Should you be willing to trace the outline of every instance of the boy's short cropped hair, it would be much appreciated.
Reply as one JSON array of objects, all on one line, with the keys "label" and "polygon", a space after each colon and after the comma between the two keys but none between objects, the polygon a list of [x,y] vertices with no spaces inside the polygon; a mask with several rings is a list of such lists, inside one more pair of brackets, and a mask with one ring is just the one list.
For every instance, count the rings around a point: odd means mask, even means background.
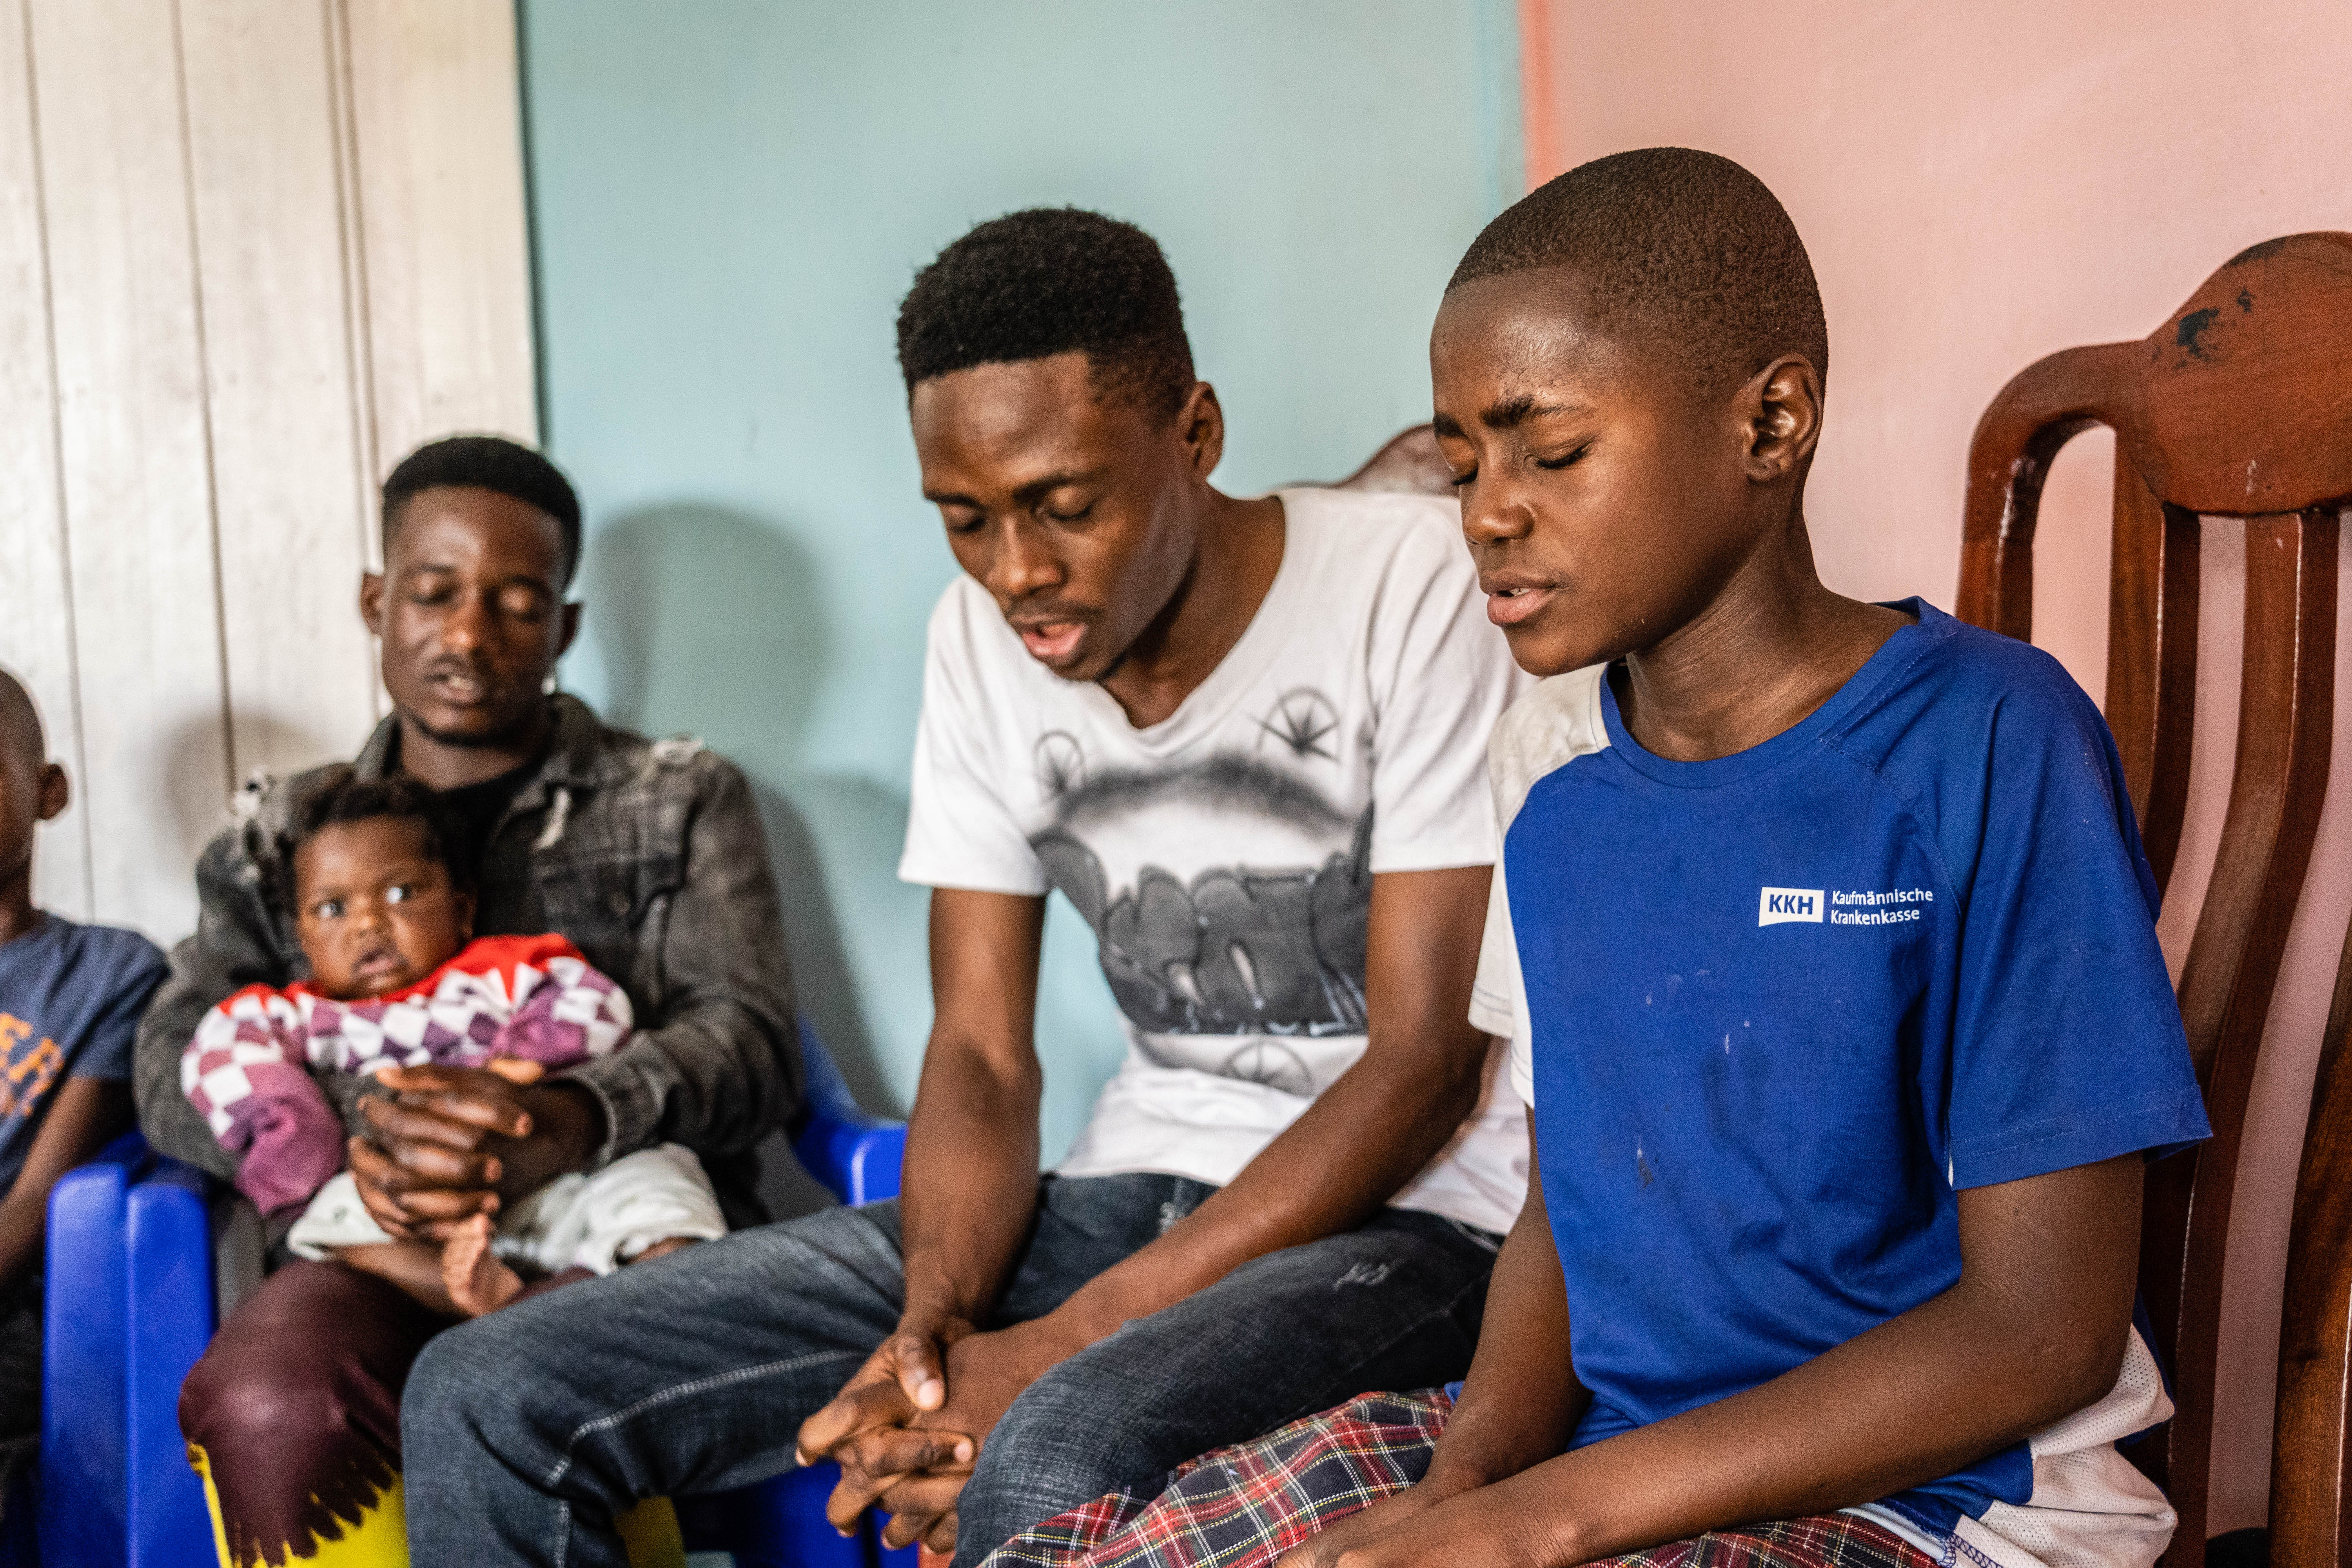
[{"label": "boy's short cropped hair", "polygon": [[920,269],[901,305],[898,321],[898,360],[909,395],[920,382],[978,364],[1030,361],[1072,352],[1086,353],[1105,390],[1164,418],[1181,410],[1195,377],[1174,276],[1157,242],[1134,225],[1078,208],[1036,208],[982,222]]},{"label": "boy's short cropped hair", "polygon": [[37,771],[47,759],[45,736],[38,710],[24,683],[11,672],[0,668],[0,762],[16,760]]},{"label": "boy's short cropped hair", "polygon": [[1448,291],[1489,277],[1554,268],[1571,268],[1588,281],[1591,309],[1604,328],[1635,328],[1645,350],[1658,349],[1694,387],[1711,393],[1741,384],[1783,353],[1802,353],[1825,384],[1829,360],[1825,316],[1808,254],[1787,211],[1759,179],[1729,158],[1689,149],[1659,147],[1624,153],[1589,162],[1546,183],[1496,218],[1469,247],[1448,284]]},{"label": "boy's short cropped hair", "polygon": [[381,520],[387,556],[408,500],[425,489],[444,486],[484,489],[509,497],[544,512],[558,524],[562,550],[561,587],[569,587],[582,551],[582,510],[574,489],[551,460],[527,446],[496,436],[457,436],[427,443],[405,457],[385,479],[381,491]]},{"label": "boy's short cropped hair", "polygon": [[436,795],[417,781],[400,775],[366,779],[343,763],[297,805],[278,846],[278,894],[289,910],[296,907],[294,867],[299,848],[330,826],[379,819],[413,821],[420,830],[425,853],[445,868],[454,889],[471,891],[471,872],[451,850],[456,837]]}]

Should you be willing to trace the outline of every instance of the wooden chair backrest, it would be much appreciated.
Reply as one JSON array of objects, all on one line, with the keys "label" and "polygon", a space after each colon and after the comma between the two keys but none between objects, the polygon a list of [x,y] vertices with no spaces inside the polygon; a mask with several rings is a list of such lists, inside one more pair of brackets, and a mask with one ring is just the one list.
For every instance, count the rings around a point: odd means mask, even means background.
[{"label": "wooden chair backrest", "polygon": [[[2223,1271],[2240,1144],[2264,1026],[2326,793],[2333,713],[2339,514],[2352,499],[2352,234],[2315,233],[2266,241],[2231,258],[2148,339],[2063,351],[2028,367],[1988,407],[1971,442],[1959,604],[1962,619],[2023,639],[2032,635],[2033,534],[2042,481],[2063,444],[2095,423],[2116,435],[2106,711],[2158,885],[2169,883],[2187,803],[2195,703],[2201,520],[2242,519],[2247,534],[2243,661],[2234,770],[2217,855],[2178,992],[2214,1137],[2197,1151],[2148,1167],[2140,1286],[2177,1392],[2178,1415],[2142,1460],[2166,1487],[2181,1520],[2164,1568],[2193,1568],[2204,1560]],[[2273,1562],[2295,1564],[2347,1562],[2347,1411],[2352,1346],[2352,940],[2348,940],[2324,1045],[2298,1184],[2286,1294],[2272,1498]]]},{"label": "wooden chair backrest", "polygon": [[1366,491],[1453,495],[1453,477],[1437,446],[1432,425],[1423,424],[1403,430],[1385,443],[1363,466],[1346,479],[1332,483],[1334,489]]}]

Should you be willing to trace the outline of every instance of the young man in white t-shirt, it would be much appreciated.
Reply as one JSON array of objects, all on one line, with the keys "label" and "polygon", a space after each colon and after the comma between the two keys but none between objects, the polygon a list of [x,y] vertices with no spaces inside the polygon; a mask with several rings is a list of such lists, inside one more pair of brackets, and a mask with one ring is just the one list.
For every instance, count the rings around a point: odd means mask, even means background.
[{"label": "young man in white t-shirt", "polygon": [[[1496,843],[1483,742],[1521,681],[1485,613],[1451,500],[1306,489],[1238,500],[1210,486],[1224,435],[1215,393],[1194,377],[1172,276],[1149,236],[1092,213],[1038,209],[982,224],[924,269],[902,307],[898,341],[924,484],[964,571],[933,614],[903,876],[930,886],[934,1024],[914,1112],[901,1201],[749,1231],[592,1288],[549,1294],[442,1337],[415,1369],[404,1414],[409,1514],[418,1553],[498,1542],[505,1562],[621,1563],[613,1517],[637,1498],[735,1487],[820,1456],[844,1464],[836,1521],[879,1501],[894,1544],[919,1537],[971,1564],[1018,1530],[1108,1490],[1156,1491],[1177,1462],[1362,1391],[1463,1375],[1496,1247],[1525,1194],[1524,1109],[1497,1083],[1492,1042],[1465,1021]],[[1089,921],[1127,1026],[1129,1055],[1064,1163],[1040,1180],[1034,1011],[1045,894],[1055,888]]]}]

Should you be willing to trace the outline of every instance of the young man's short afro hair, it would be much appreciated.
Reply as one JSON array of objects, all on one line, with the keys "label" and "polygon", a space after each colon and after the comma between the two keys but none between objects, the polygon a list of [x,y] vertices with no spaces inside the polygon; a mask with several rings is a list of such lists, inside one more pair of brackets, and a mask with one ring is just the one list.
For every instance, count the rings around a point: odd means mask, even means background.
[{"label": "young man's short afro hair", "polygon": [[560,587],[568,587],[578,564],[582,545],[582,513],[576,492],[560,470],[541,453],[513,441],[492,436],[457,436],[425,444],[403,459],[383,484],[381,515],[387,556],[406,502],[423,489],[445,486],[478,488],[507,496],[544,512],[558,523],[562,549]]},{"label": "young man's short afro hair", "polygon": [[1622,327],[1637,350],[1660,353],[1694,385],[1711,392],[1738,385],[1784,353],[1802,353],[1825,385],[1828,363],[1827,330],[1817,283],[1804,246],[1782,205],[1755,175],[1730,159],[1686,148],[1649,148],[1596,159],[1554,178],[1498,216],[1475,240],[1448,283],[1448,291],[1486,278],[1551,268],[1571,268],[1585,279],[1606,327]]},{"label": "young man's short afro hair", "polygon": [[1161,418],[1180,411],[1195,378],[1174,277],[1157,242],[1133,225],[1077,208],[1034,208],[983,222],[948,247],[918,274],[898,311],[897,344],[908,393],[924,381],[978,364],[1024,362],[1071,352],[1086,353],[1106,392],[1128,398]]}]

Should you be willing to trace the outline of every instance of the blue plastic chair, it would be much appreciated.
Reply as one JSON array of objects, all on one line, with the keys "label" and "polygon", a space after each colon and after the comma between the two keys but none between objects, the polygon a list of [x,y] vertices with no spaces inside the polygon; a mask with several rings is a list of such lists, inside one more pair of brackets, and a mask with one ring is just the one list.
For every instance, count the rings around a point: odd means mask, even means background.
[{"label": "blue plastic chair", "polygon": [[43,1560],[52,1568],[116,1568],[129,1558],[128,1194],[154,1163],[142,1140],[132,1133],[104,1151],[97,1160],[62,1177],[52,1190],[48,1209],[44,1310],[44,1394],[36,1513]]},{"label": "blue plastic chair", "polygon": [[[184,1568],[214,1560],[213,1531],[201,1484],[187,1462],[176,1415],[180,1386],[217,1327],[210,1207],[226,1189],[194,1168],[155,1154],[133,1133],[59,1181],[50,1194],[45,1309],[44,1405],[36,1520],[43,1568]],[[756,1487],[678,1503],[689,1550],[730,1552],[740,1568],[913,1568],[914,1551],[883,1552],[872,1523],[853,1539],[838,1537],[822,1513],[835,1474],[830,1466],[789,1473]],[[805,1168],[846,1204],[896,1196],[906,1128],[858,1108],[818,1038],[803,1020],[800,1036],[808,1083],[808,1116],[793,1144]]]}]

